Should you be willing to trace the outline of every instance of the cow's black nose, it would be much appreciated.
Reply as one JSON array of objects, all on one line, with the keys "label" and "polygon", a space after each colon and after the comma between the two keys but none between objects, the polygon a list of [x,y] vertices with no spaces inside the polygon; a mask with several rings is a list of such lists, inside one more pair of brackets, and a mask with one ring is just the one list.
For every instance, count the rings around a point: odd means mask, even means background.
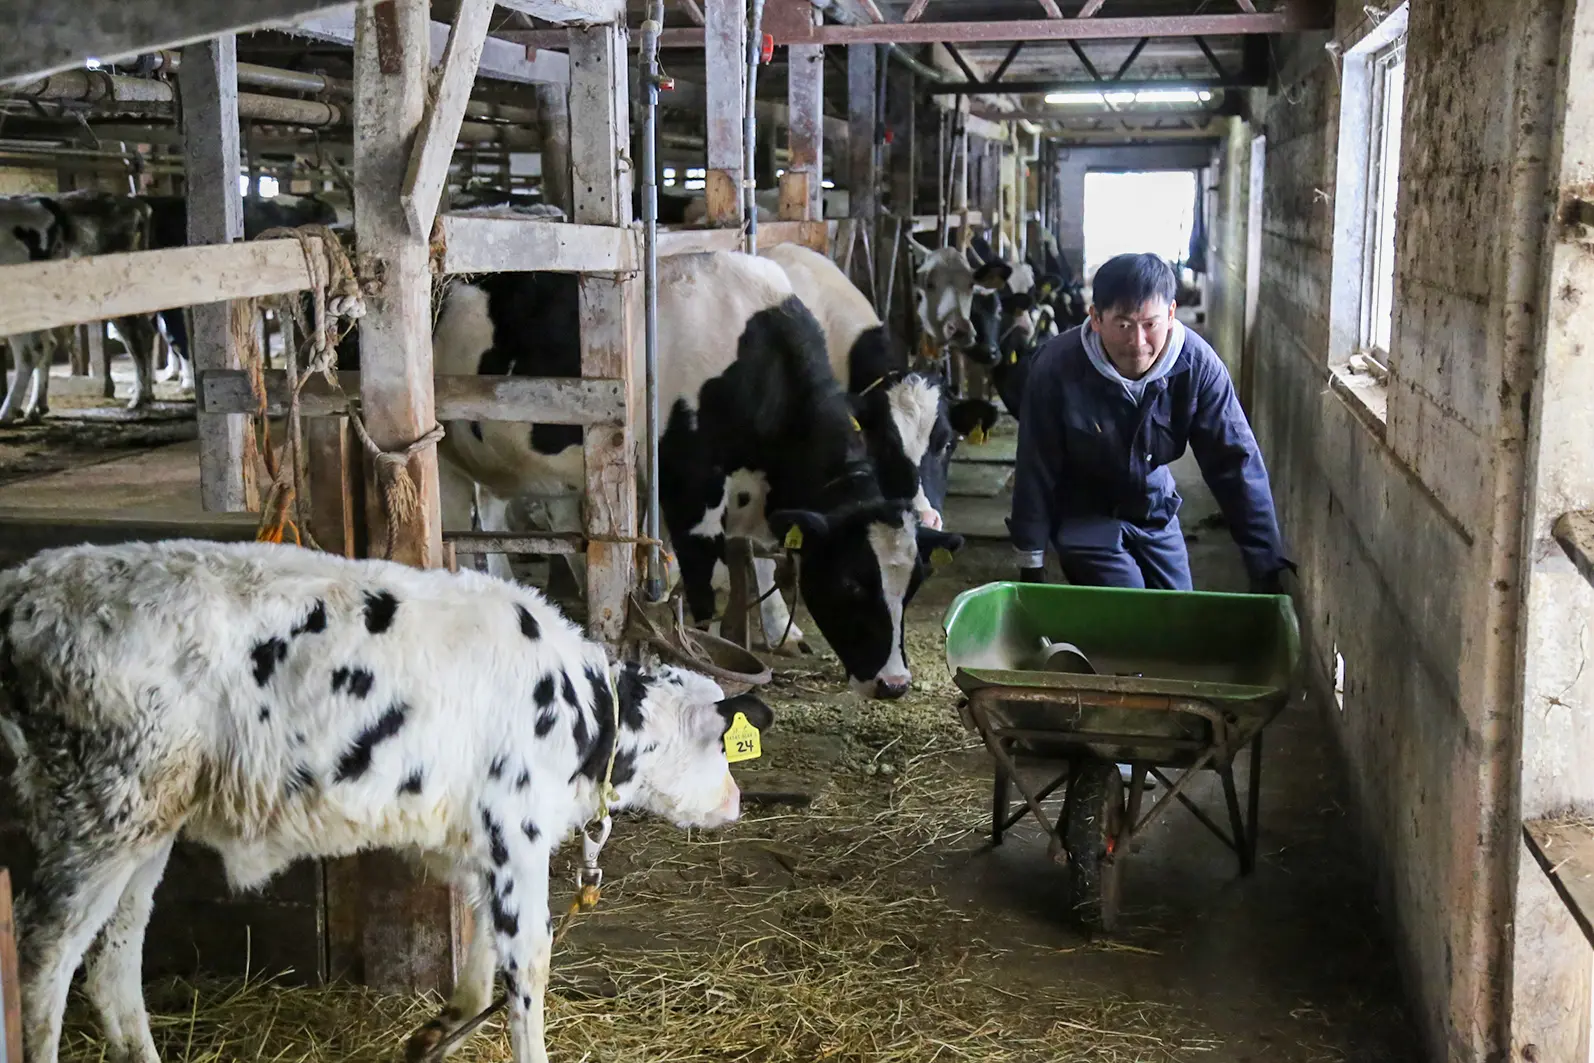
[{"label": "cow's black nose", "polygon": [[889,679],[882,677],[876,680],[876,697],[881,699],[890,700],[899,698],[908,692],[912,682],[907,679]]}]

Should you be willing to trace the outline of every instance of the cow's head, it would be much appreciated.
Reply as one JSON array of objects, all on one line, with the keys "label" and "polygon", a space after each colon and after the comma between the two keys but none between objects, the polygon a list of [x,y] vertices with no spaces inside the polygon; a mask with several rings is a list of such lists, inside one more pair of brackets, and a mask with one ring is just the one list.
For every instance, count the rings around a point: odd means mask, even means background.
[{"label": "cow's head", "polygon": [[812,616],[846,670],[852,690],[867,697],[894,698],[906,693],[911,681],[903,641],[904,610],[919,577],[921,529],[910,499],[876,499],[849,504],[831,511],[787,510],[770,513],[768,523],[777,540],[785,541],[794,527],[800,534],[800,544],[795,547],[800,563],[799,589]]},{"label": "cow's head", "polygon": [[933,531],[941,527],[952,456],[960,440],[974,432],[988,433],[995,424],[999,413],[991,403],[977,399],[950,401],[945,381],[939,373],[917,370],[888,376],[851,399],[856,416],[864,431],[883,493],[891,497],[912,497],[920,526]]},{"label": "cow's head", "polygon": [[997,355],[994,347],[986,348],[976,330],[972,315],[975,295],[996,295],[1011,274],[1013,267],[1002,261],[983,262],[971,253],[967,255],[953,247],[931,251],[909,238],[908,244],[916,262],[915,299],[921,328],[938,349],[947,347],[987,364],[994,364]]},{"label": "cow's head", "polygon": [[770,708],[750,693],[727,698],[717,683],[701,674],[662,663],[648,667],[629,662],[613,671],[619,700],[621,732],[612,776],[622,805],[640,808],[683,827],[713,828],[733,822],[739,817],[739,790],[729,771],[724,738],[738,712],[762,732],[774,720]]}]

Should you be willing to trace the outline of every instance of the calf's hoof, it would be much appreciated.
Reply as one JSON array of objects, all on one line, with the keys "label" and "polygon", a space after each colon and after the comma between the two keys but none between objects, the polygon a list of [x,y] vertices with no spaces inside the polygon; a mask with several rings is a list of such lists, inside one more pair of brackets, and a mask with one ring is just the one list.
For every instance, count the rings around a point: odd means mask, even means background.
[{"label": "calf's hoof", "polygon": [[406,1063],[422,1063],[431,1058],[450,1030],[443,1018],[435,1018],[424,1025],[410,1036],[406,1044],[405,1053]]},{"label": "calf's hoof", "polygon": [[45,415],[49,412],[47,407],[39,407],[27,413],[22,419],[22,423],[29,425],[38,425],[43,423]]}]

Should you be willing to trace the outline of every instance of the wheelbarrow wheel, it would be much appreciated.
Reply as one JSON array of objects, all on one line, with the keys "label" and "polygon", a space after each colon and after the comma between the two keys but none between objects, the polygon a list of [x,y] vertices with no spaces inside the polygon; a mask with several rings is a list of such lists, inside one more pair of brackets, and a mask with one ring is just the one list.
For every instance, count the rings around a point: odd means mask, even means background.
[{"label": "wheelbarrow wheel", "polygon": [[1117,855],[1114,849],[1123,818],[1123,784],[1118,765],[1108,762],[1092,762],[1080,765],[1071,785],[1066,805],[1067,815],[1061,826],[1063,844],[1068,856],[1068,900],[1070,912],[1086,930],[1112,931],[1116,928],[1119,902],[1119,879]]}]

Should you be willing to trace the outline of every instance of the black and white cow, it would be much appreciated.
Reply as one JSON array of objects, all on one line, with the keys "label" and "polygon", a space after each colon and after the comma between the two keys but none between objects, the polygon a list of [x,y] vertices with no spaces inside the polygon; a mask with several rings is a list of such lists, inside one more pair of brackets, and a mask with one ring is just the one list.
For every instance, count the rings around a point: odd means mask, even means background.
[{"label": "black and white cow", "polygon": [[897,345],[865,296],[829,257],[797,244],[779,244],[760,252],[783,267],[797,295],[819,320],[825,332],[832,371],[846,385],[880,471],[883,486],[891,495],[912,492],[922,525],[939,530],[952,457],[959,440],[977,429],[988,432],[998,419],[994,405],[979,399],[950,402],[943,378],[933,372],[909,371],[906,350]]},{"label": "black and white cow", "polygon": [[217,850],[234,889],[256,888],[293,861],[387,847],[416,855],[479,901],[470,959],[451,1008],[422,1035],[439,1036],[486,1006],[495,966],[508,991],[515,1063],[545,1062],[543,1009],[550,959],[549,859],[551,851],[596,816],[604,780],[611,777],[619,801],[686,827],[713,828],[738,819],[740,794],[727,764],[722,738],[737,711],[762,730],[771,723],[769,709],[750,694],[731,698],[702,675],[666,666],[617,665],[536,592],[472,572],[425,571],[380,561],[356,561],[284,545],[174,541],[50,550],[0,575],[0,733],[16,762],[13,779],[20,815],[38,855],[34,880],[18,906],[26,1052],[29,1063],[55,1063],[69,984],[87,952],[86,992],[101,1018],[111,1060],[158,1063],[141,988],[141,952],[153,898],[175,839],[182,836]]},{"label": "black and white cow", "polygon": [[[843,389],[831,373],[823,332],[777,263],[740,253],[716,252],[665,258],[659,270],[659,400],[665,427],[660,444],[660,505],[693,617],[704,623],[714,614],[713,573],[728,533],[779,544],[793,526],[802,531],[800,591],[856,690],[878,696],[900,696],[910,685],[902,638],[903,609],[922,577],[919,544],[923,535],[910,498],[887,496]],[[483,373],[567,377],[580,373],[576,278],[557,274],[502,274],[450,288],[434,331],[434,366],[438,373]],[[441,453],[471,480],[503,499],[563,491],[568,498],[584,490],[584,465],[578,428],[496,423],[454,423]],[[743,515],[757,526],[728,527],[726,517]],[[640,366],[633,401],[642,402]]]},{"label": "black and white cow", "polygon": [[976,295],[997,295],[1012,274],[1012,265],[1002,261],[982,261],[953,247],[945,247],[932,251],[910,237],[907,242],[917,267],[914,293],[921,336],[939,360],[946,353],[961,354],[977,364],[992,365],[999,359],[994,336],[979,336],[972,315]]},{"label": "black and white cow", "polygon": [[[27,259],[16,259],[16,247],[0,250],[6,262],[68,258],[143,250],[147,245],[150,207],[130,197],[95,191],[79,191],[51,197],[19,197],[4,201],[9,209],[17,209],[34,218],[39,207],[53,215],[53,223],[41,228],[33,222],[11,226],[0,238],[0,244],[15,242],[26,249]],[[12,337],[9,341],[18,370],[0,410],[0,424],[21,416],[36,422],[48,412],[49,374],[55,351],[66,330],[56,330],[54,339]],[[115,319],[114,324],[134,359],[139,381],[129,408],[139,408],[152,399],[153,387],[149,364],[154,337],[153,319],[143,314]],[[31,400],[24,407],[22,399],[30,382],[34,385]]]},{"label": "black and white cow", "polygon": [[[0,199],[0,265],[15,265],[61,257],[64,251],[60,219],[45,196],[15,196]],[[0,410],[0,423],[8,423],[24,413],[29,421],[39,421],[48,410],[48,367],[54,360],[58,335],[53,329],[17,334],[5,338],[14,363],[14,371]],[[41,363],[47,368],[41,380],[34,368]]]}]

